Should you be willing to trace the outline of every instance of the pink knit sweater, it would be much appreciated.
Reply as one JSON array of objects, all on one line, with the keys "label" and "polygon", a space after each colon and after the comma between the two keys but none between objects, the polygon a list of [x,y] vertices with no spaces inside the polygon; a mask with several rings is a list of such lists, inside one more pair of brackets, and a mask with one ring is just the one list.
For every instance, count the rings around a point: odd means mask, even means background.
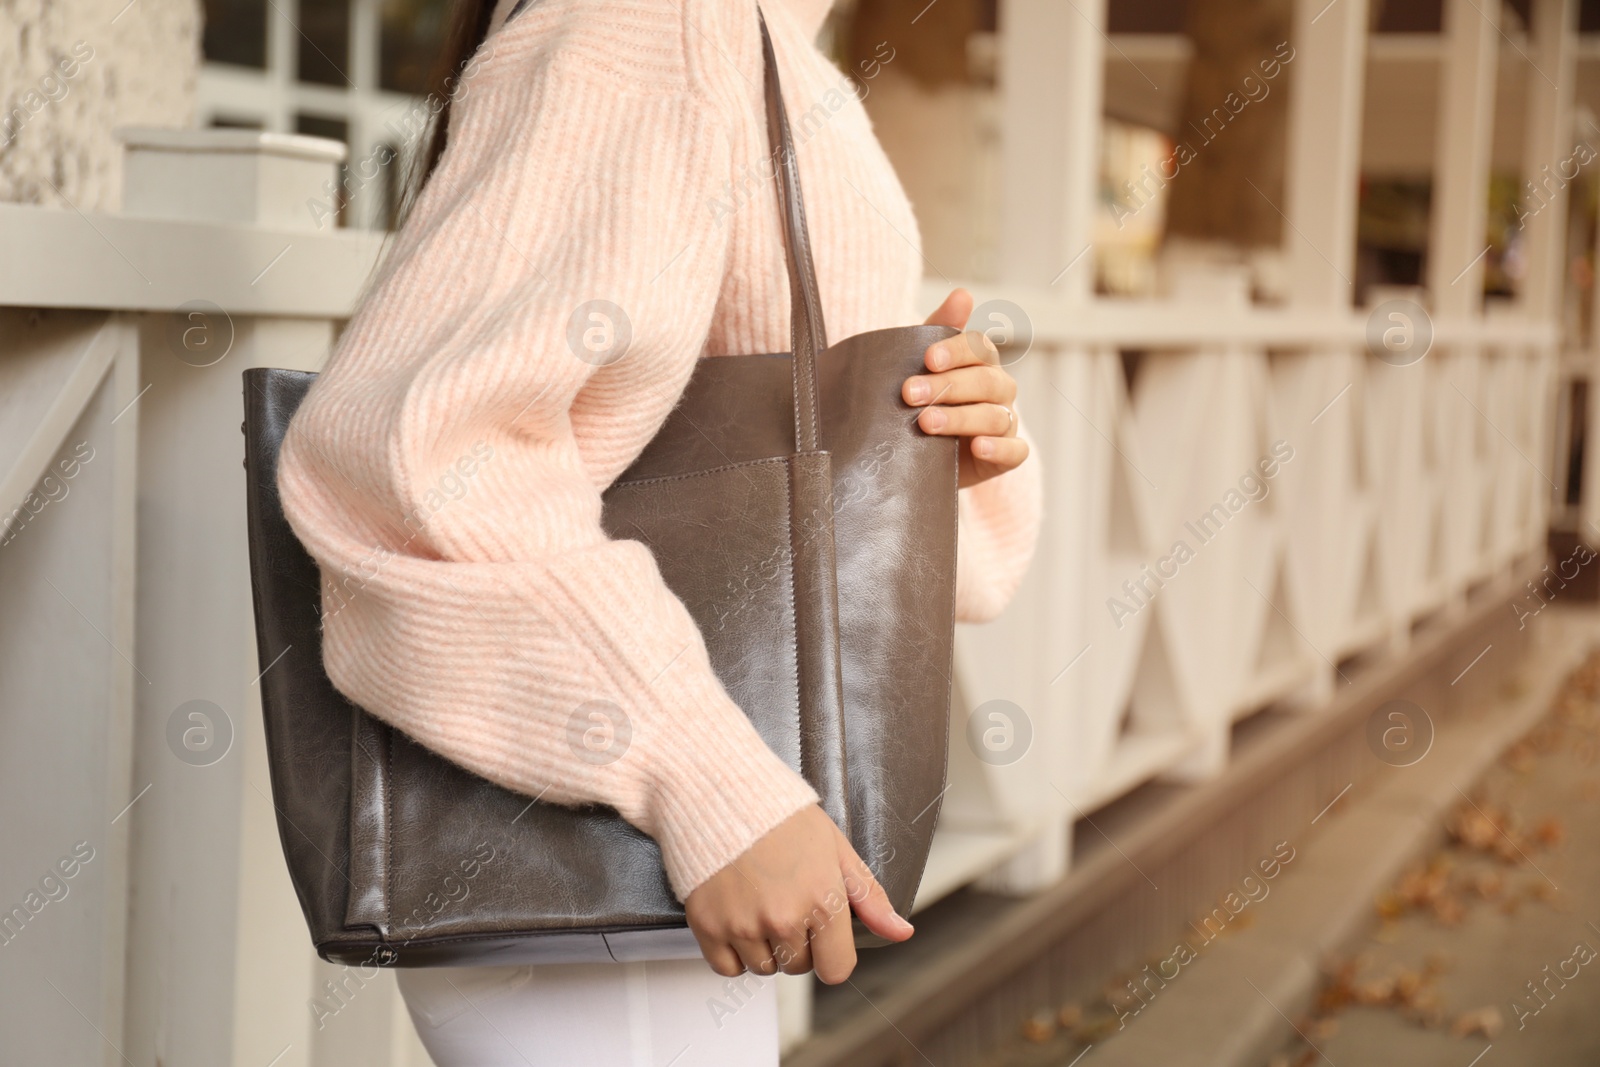
[{"label": "pink knit sweater", "polygon": [[[657,841],[680,898],[816,796],[763,742],[713,674],[697,629],[640,542],[608,540],[599,523],[601,493],[644,447],[676,401],[698,357],[788,350],[789,306],[779,215],[766,158],[761,52],[754,0],[539,0],[502,28],[505,11],[459,87],[446,154],[285,438],[278,481],[288,521],[323,569],[324,658],[332,682],[354,702],[465,768],[545,802],[609,804]],[[828,0],[764,0],[795,136],[829,339],[913,322],[921,263],[915,218],[848,79],[812,44]],[[1040,508],[1038,462],[962,492],[957,615],[972,621],[995,616],[1019,583],[1036,539]],[[626,316],[594,317],[592,301],[608,301]],[[626,717],[626,730],[605,733],[614,708]]]}]

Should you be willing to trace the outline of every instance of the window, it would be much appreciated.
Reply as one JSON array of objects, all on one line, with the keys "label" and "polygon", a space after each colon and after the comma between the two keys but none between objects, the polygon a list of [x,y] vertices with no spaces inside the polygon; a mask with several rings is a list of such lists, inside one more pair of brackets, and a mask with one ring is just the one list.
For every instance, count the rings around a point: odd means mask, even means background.
[{"label": "window", "polygon": [[204,0],[203,56],[206,61],[262,69],[266,67],[266,0]]},{"label": "window", "polygon": [[351,84],[346,73],[350,67],[350,43],[351,13],[349,0],[303,0],[299,7],[299,18],[297,77],[302,82],[335,86]]},{"label": "window", "polygon": [[441,52],[451,7],[449,0],[205,0],[204,60],[198,88],[199,124],[306,134],[345,142],[350,156],[340,176],[341,193],[336,202],[318,201],[316,222],[382,229],[391,226],[411,156],[426,143],[414,130],[421,101]]}]

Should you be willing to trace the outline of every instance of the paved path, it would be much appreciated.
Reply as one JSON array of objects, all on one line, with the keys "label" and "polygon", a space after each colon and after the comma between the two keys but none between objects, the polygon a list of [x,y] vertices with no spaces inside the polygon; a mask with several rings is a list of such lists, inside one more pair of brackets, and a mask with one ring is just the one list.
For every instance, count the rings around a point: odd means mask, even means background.
[{"label": "paved path", "polygon": [[[1450,815],[1451,842],[1426,858],[1427,868],[1401,881],[1380,907],[1389,914],[1355,950],[1345,972],[1324,985],[1322,1011],[1305,1028],[1315,1050],[1298,1038],[1270,1060],[1274,1067],[1384,1065],[1418,1067],[1595,1067],[1600,1064],[1600,663],[1591,663],[1557,702],[1557,709],[1522,743],[1509,750]],[[1459,1034],[1475,1018],[1484,1024],[1467,1036]]]},{"label": "paved path", "polygon": [[[1112,1016],[1134,1006],[1120,990],[1011,1044],[989,1060],[1000,1067],[1600,1067],[1600,955],[1585,964],[1590,949],[1600,952],[1600,659],[1592,659],[1575,689],[1570,675],[1600,644],[1600,611],[1554,612],[1539,624],[1545,633],[1511,679],[1475,696],[1442,720],[1427,754],[1409,765],[1376,769],[1293,841],[1298,853],[1265,900],[1165,983],[1157,982],[1131,1020]],[[1543,1000],[1533,999],[1528,983],[1542,984]]]}]

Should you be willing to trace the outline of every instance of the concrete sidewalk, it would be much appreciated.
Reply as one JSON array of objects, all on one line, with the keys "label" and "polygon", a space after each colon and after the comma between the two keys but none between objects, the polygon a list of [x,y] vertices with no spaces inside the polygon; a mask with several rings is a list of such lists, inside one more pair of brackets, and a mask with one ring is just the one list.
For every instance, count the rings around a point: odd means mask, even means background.
[{"label": "concrete sidewalk", "polygon": [[[1164,953],[1108,997],[1118,1017],[1103,1021],[1089,1043],[1025,1062],[1090,1067],[1199,1067],[1297,1067],[1309,1063],[1466,1067],[1491,1044],[1481,1064],[1593,1067],[1600,1059],[1600,960],[1586,967],[1519,1031],[1511,1000],[1519,994],[1536,1006],[1524,985],[1563,965],[1581,939],[1600,950],[1600,888],[1600,798],[1600,771],[1581,762],[1597,753],[1572,738],[1548,751],[1517,748],[1519,771],[1498,767],[1503,755],[1548,716],[1569,675],[1600,642],[1600,614],[1588,609],[1551,615],[1535,653],[1524,662],[1516,683],[1442,723],[1427,754],[1409,766],[1386,767],[1341,798],[1286,844],[1294,859],[1255,871],[1233,902],[1240,921],[1229,922],[1227,912],[1185,938],[1192,959]],[[1488,816],[1464,824],[1465,834],[1490,837],[1484,848],[1509,852],[1494,827],[1503,810],[1521,813],[1530,827],[1551,814],[1569,838],[1559,851],[1510,831],[1530,858],[1513,855],[1514,866],[1478,854],[1455,862],[1460,871],[1405,883],[1410,898],[1429,904],[1426,913],[1402,907],[1393,890],[1409,870],[1441,850],[1451,819],[1475,800]],[[1474,1015],[1496,1035],[1452,1036],[1451,1026],[1465,1013],[1495,1007],[1504,1021],[1498,1030],[1486,1010]],[[1599,720],[1594,702],[1584,701],[1590,731]],[[1330,980],[1326,969],[1343,960],[1345,973]],[[1357,1005],[1356,997],[1408,1009]],[[1380,900],[1394,918],[1380,923]],[[1446,890],[1458,882],[1473,891]]]},{"label": "concrete sidewalk", "polygon": [[1405,1065],[1409,1067],[1513,1067],[1593,1067],[1600,1062],[1600,662],[1591,662],[1546,719],[1495,763],[1451,813],[1449,843],[1436,849],[1380,902],[1381,920],[1323,985],[1304,1030],[1268,1061],[1272,1067],[1300,1067],[1311,1063]]}]

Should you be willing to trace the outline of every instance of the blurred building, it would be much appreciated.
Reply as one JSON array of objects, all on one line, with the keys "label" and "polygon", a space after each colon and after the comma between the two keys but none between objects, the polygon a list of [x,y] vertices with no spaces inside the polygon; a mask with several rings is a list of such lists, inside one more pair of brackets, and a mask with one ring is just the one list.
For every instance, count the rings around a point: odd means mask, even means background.
[{"label": "blurred building", "polygon": [[[450,6],[445,0],[321,0],[290,5],[262,0],[208,0],[205,5],[204,64],[197,89],[201,125],[309,134],[345,143],[349,153],[339,200],[341,220],[353,225],[382,228],[393,223],[406,166],[431,114],[421,104],[432,85]],[[378,163],[394,156],[403,166]]]},{"label": "blurred building", "polygon": [[[784,1034],[793,1066],[987,1062],[1027,1021],[1143,960],[1251,864],[1390,759],[1363,732],[1385,700],[1422,691],[1441,721],[1461,692],[1502,678],[1532,642],[1518,611],[1552,544],[1600,543],[1593,377],[1600,100],[1600,6],[1571,0],[1188,0],[846,0],[824,29],[826,50],[862,83],[866,108],[918,211],[930,308],[956,283],[972,287],[980,303],[973,325],[1002,343],[1049,483],[1045,536],[1025,589],[1000,621],[960,632],[949,780],[912,950],[870,957],[853,992],[783,978]],[[0,910],[20,901],[81,841],[91,849],[65,895],[0,925],[0,1060],[259,1067],[425,1064],[389,974],[357,975],[314,958],[283,866],[262,747],[242,510],[238,373],[247,366],[319,366],[381,253],[426,116],[446,4],[441,0],[43,0],[8,7],[0,60],[0,248],[0,512],[9,516],[0,561],[0,791],[11,819],[0,821]]]}]

